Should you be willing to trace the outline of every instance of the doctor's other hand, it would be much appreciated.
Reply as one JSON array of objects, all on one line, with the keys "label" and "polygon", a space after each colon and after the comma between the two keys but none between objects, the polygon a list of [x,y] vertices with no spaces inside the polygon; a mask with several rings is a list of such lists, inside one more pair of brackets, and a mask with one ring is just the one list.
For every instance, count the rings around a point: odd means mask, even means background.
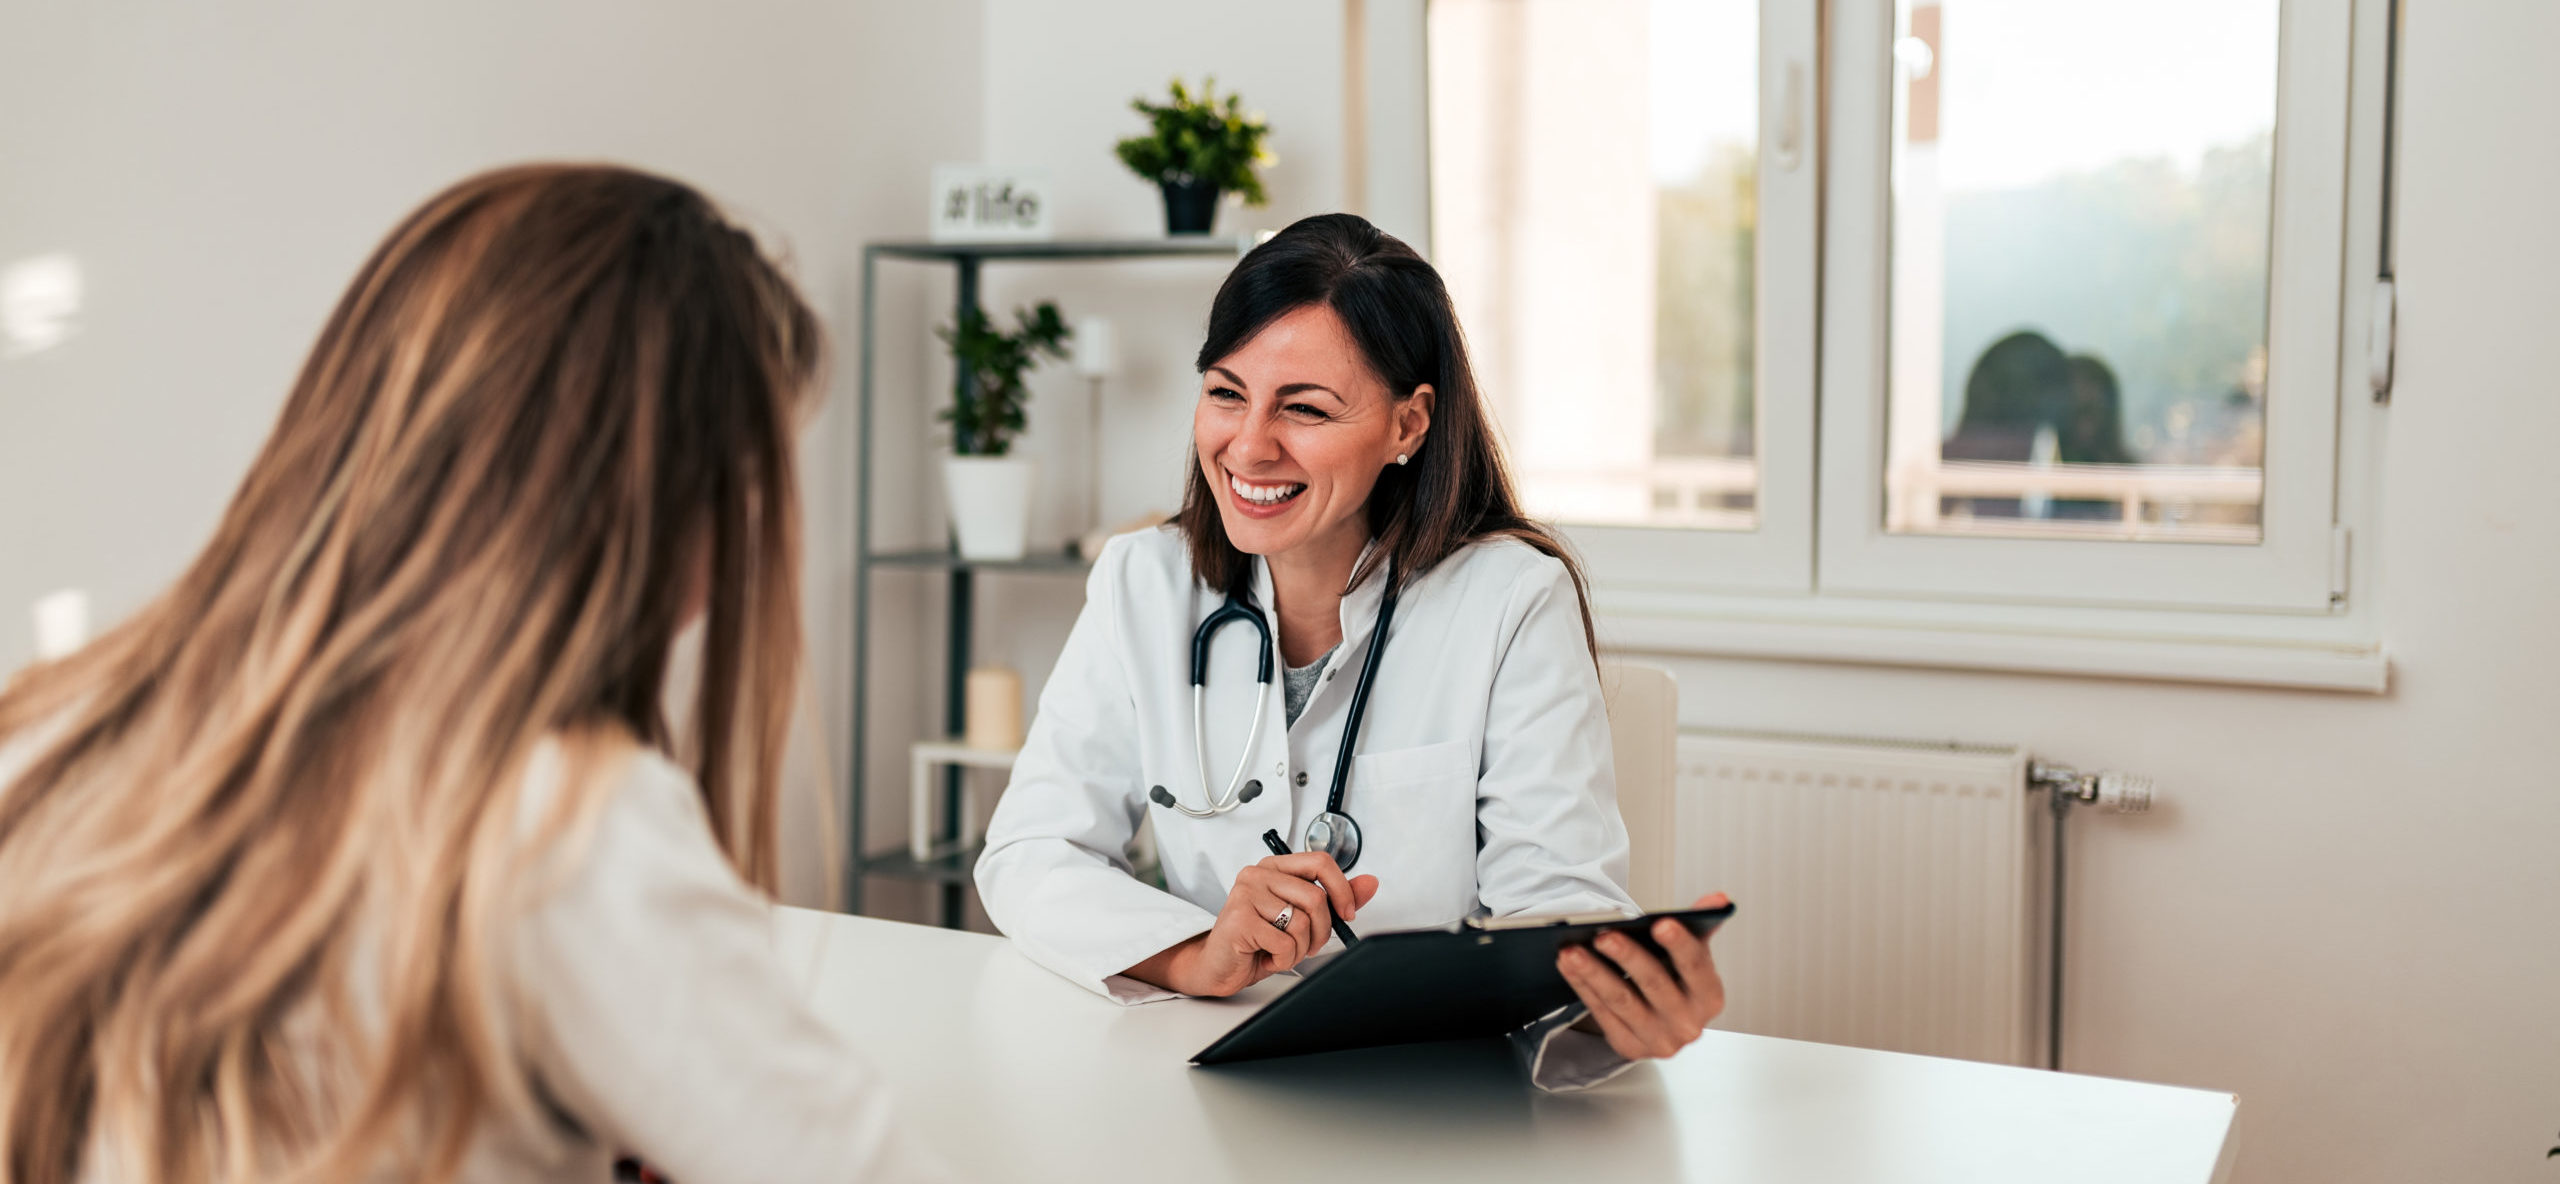
[{"label": "doctor's other hand", "polygon": [[[1604,933],[1588,947],[1568,947],[1559,954],[1558,967],[1591,1014],[1576,1027],[1596,1028],[1616,1053],[1630,1060],[1670,1057],[1697,1038],[1724,1007],[1724,988],[1712,960],[1707,939],[1699,938],[1677,922],[1667,919],[1656,923],[1651,936],[1670,958],[1668,967],[1632,938],[1618,933]],[[1699,899],[1695,908],[1720,908],[1728,899],[1720,892]]]},{"label": "doctor's other hand", "polygon": [[[1330,940],[1333,915],[1349,920],[1377,894],[1378,882],[1375,876],[1346,877],[1329,854],[1315,852],[1267,857],[1239,872],[1210,930],[1162,952],[1131,968],[1127,975],[1170,990],[1197,996],[1229,996],[1316,953]],[[1285,909],[1289,915],[1286,930],[1273,923]]]}]

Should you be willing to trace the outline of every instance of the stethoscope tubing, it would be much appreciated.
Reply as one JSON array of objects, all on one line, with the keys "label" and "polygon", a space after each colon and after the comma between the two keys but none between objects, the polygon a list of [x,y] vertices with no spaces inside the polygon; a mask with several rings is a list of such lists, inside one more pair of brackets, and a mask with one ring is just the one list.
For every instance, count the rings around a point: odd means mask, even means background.
[{"label": "stethoscope tubing", "polygon": [[1210,647],[1218,631],[1231,621],[1242,620],[1253,626],[1260,640],[1256,680],[1267,688],[1274,679],[1273,639],[1268,623],[1261,612],[1230,595],[1220,608],[1208,615],[1194,631],[1189,681],[1195,689],[1205,685]]},{"label": "stethoscope tubing", "polygon": [[[1159,785],[1150,795],[1152,799],[1190,818],[1207,818],[1224,815],[1259,795],[1260,781],[1247,781],[1246,774],[1267,715],[1274,674],[1273,639],[1268,622],[1258,611],[1231,596],[1195,628],[1189,672],[1194,711],[1195,766],[1207,808],[1192,808]],[[1218,632],[1228,624],[1241,620],[1254,628],[1259,642],[1256,679],[1259,689],[1252,724],[1235,769],[1222,793],[1211,789],[1206,739],[1205,688],[1210,648]]]},{"label": "stethoscope tubing", "polygon": [[[1273,638],[1265,616],[1231,595],[1194,630],[1190,673],[1194,713],[1195,767],[1208,807],[1193,808],[1159,786],[1149,795],[1152,799],[1190,818],[1222,816],[1259,796],[1260,782],[1245,780],[1267,716],[1274,671]],[[1212,792],[1206,741],[1205,685],[1210,647],[1218,631],[1238,619],[1253,626],[1259,642],[1256,680],[1259,686],[1253,721],[1236,767],[1223,792]],[[1329,788],[1326,809],[1319,822],[1338,817],[1350,833],[1343,867],[1358,859],[1357,823],[1343,811],[1349,771],[1399,595],[1391,581],[1386,589],[1350,703]]]},{"label": "stethoscope tubing", "polygon": [[[1234,809],[1258,795],[1240,787],[1258,743],[1259,734],[1268,711],[1271,681],[1261,679],[1254,720],[1225,794],[1211,797],[1208,809],[1195,809],[1173,799],[1168,803],[1188,817],[1203,818],[1218,816]],[[1193,693],[1196,766],[1204,793],[1209,791],[1205,720],[1205,685],[1194,682]]]},{"label": "stethoscope tubing", "polygon": [[1327,813],[1342,815],[1349,771],[1354,757],[1358,735],[1365,717],[1365,708],[1378,670],[1390,623],[1397,604],[1397,592],[1391,582],[1386,590],[1354,691],[1340,743],[1327,800]]}]

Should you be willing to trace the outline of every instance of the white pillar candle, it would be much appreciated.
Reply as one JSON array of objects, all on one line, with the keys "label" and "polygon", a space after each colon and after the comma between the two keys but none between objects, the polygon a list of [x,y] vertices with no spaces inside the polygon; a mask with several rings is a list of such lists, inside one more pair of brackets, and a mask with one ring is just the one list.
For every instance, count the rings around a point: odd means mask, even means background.
[{"label": "white pillar candle", "polygon": [[1020,674],[1010,668],[986,667],[967,672],[965,690],[965,743],[972,748],[996,751],[1011,751],[1020,748],[1023,739],[1022,682]]}]

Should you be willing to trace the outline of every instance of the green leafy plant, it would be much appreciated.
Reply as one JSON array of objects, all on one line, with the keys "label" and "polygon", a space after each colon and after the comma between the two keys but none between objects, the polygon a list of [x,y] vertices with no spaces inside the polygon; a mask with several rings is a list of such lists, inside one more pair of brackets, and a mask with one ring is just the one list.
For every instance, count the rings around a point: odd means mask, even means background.
[{"label": "green leafy plant", "polygon": [[1196,95],[1177,77],[1170,82],[1170,103],[1152,103],[1143,95],[1132,100],[1132,109],[1149,118],[1151,133],[1117,141],[1117,157],[1141,177],[1154,182],[1205,182],[1239,195],[1248,205],[1261,206],[1268,199],[1255,168],[1269,165],[1274,159],[1264,144],[1270,132],[1268,124],[1243,112],[1240,96],[1230,94],[1221,101],[1214,92],[1214,78],[1205,78]]},{"label": "green leafy plant", "polygon": [[938,327],[935,334],[949,346],[953,360],[969,374],[968,393],[940,413],[937,419],[952,424],[954,453],[963,456],[1003,457],[1026,425],[1024,406],[1029,395],[1023,379],[1043,355],[1064,360],[1070,330],[1054,302],[1043,301],[1033,309],[1016,309],[1016,327],[1009,333],[995,326],[981,309],[968,309],[956,324]]}]

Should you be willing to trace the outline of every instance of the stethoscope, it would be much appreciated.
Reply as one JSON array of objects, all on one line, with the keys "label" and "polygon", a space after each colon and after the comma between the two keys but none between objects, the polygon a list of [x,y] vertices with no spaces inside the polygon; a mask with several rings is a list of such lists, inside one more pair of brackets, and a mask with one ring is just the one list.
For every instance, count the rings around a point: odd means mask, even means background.
[{"label": "stethoscope", "polygon": [[[1260,640],[1256,679],[1260,686],[1253,721],[1244,750],[1224,792],[1211,795],[1208,809],[1196,809],[1183,804],[1161,784],[1150,788],[1152,801],[1193,818],[1207,818],[1227,813],[1258,797],[1264,788],[1259,780],[1245,780],[1268,710],[1274,671],[1274,646],[1268,622],[1259,611],[1230,595],[1221,607],[1202,621],[1193,636],[1190,678],[1193,695],[1196,764],[1204,793],[1210,784],[1205,722],[1205,686],[1210,646],[1220,628],[1239,620],[1250,623]],[[1344,810],[1347,779],[1363,717],[1398,597],[1392,583],[1384,594],[1344,725],[1325,810],[1307,824],[1303,849],[1331,854],[1339,868],[1347,871],[1355,865],[1362,851],[1360,826]]]}]

